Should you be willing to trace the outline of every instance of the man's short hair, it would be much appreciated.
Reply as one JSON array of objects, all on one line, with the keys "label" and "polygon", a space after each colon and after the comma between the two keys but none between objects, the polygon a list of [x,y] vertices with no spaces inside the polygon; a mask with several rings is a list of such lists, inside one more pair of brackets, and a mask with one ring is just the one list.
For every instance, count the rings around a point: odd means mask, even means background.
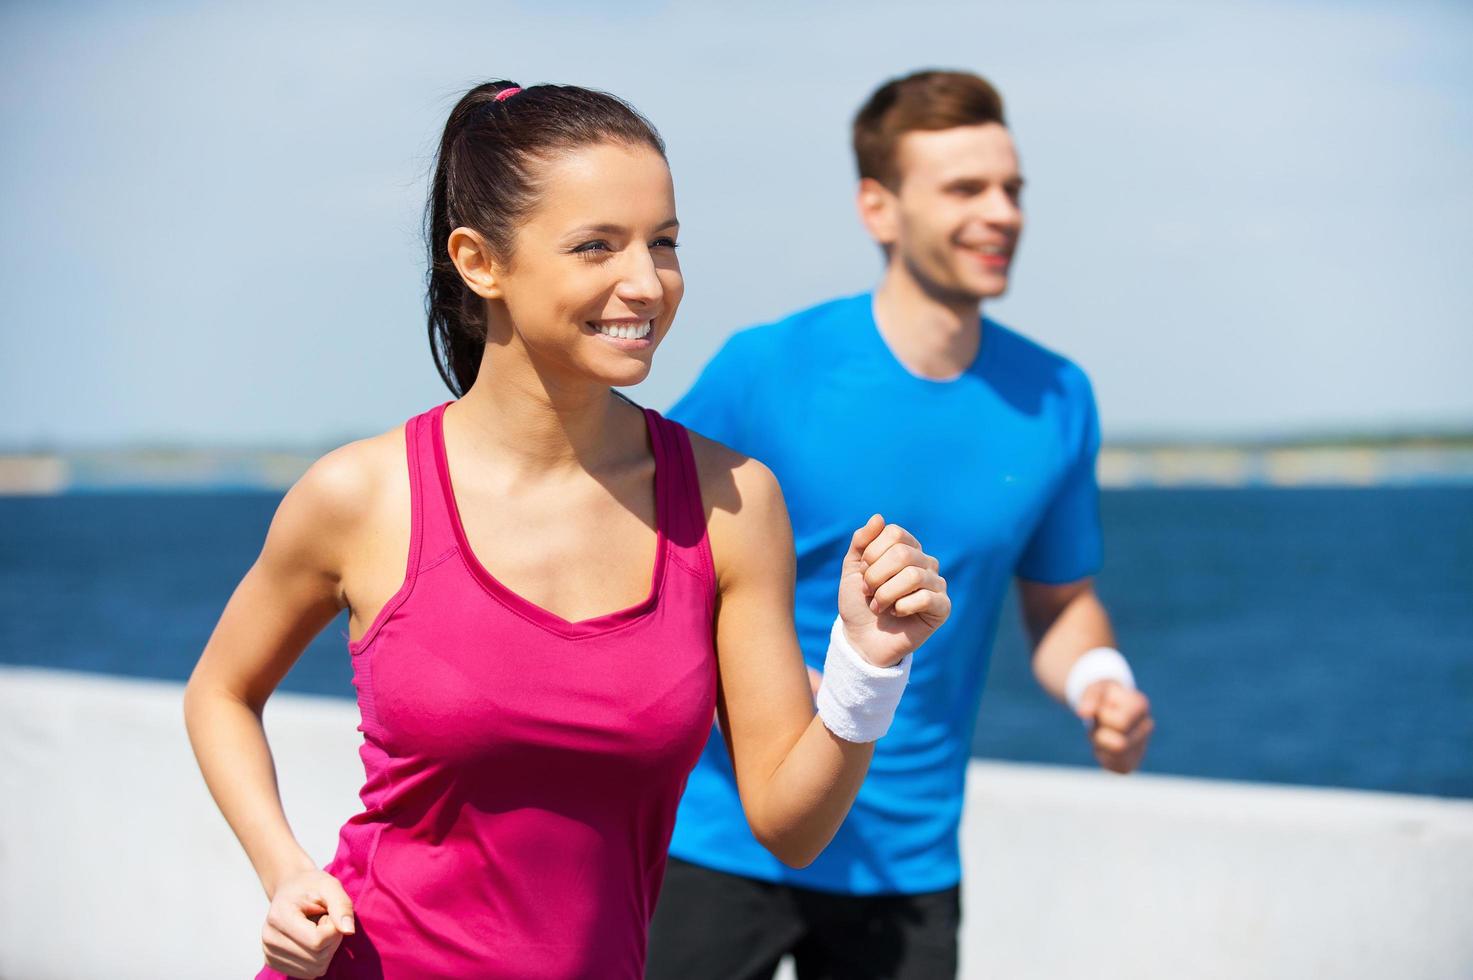
[{"label": "man's short hair", "polygon": [[853,144],[860,177],[874,179],[895,190],[899,181],[897,151],[901,136],[910,131],[930,131],[990,123],[1006,124],[1001,96],[987,80],[969,71],[926,70],[888,81],[879,87],[860,109],[853,122]]}]

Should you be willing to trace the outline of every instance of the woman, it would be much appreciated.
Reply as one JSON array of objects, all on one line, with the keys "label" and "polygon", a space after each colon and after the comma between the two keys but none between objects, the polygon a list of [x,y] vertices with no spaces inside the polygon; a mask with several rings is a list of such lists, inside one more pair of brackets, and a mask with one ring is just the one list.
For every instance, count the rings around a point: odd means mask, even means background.
[{"label": "woman", "polygon": [[[561,85],[520,89],[504,80],[475,87],[453,109],[441,142],[428,211],[430,341],[442,376],[458,400],[322,458],[282,500],[259,558],[232,596],[186,690],[186,721],[205,778],[271,899],[263,934],[267,977],[639,977],[677,800],[716,714],[732,757],[744,808],[757,837],[787,863],[808,864],[825,845],[847,812],[904,684],[910,654],[949,614],[944,581],[912,536],[876,516],[853,535],[817,718],[792,626],[793,552],[782,498],[770,471],[614,395],[612,388],[642,381],[682,297],[673,188],[660,137],[631,107],[606,94]],[[350,645],[364,733],[364,809],[344,826],[335,860],[319,871],[287,827],[260,718],[266,699],[312,637],[344,607],[350,611]]]}]

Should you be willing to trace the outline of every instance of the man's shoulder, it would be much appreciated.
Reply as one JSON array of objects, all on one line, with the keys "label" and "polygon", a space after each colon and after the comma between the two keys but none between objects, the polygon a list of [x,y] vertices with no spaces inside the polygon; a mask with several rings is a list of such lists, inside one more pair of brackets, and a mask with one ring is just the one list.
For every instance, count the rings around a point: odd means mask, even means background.
[{"label": "man's shoulder", "polygon": [[993,344],[994,363],[1004,368],[1004,375],[1016,380],[1026,380],[1034,384],[1062,387],[1071,394],[1089,396],[1091,390],[1088,375],[1075,361],[1014,329],[990,318],[984,318],[984,345]]},{"label": "man's shoulder", "polygon": [[828,300],[800,310],[776,320],[747,327],[736,331],[727,342],[728,351],[739,356],[760,356],[767,353],[788,352],[822,342],[828,333],[847,329],[859,318],[869,314],[869,297],[867,293]]}]

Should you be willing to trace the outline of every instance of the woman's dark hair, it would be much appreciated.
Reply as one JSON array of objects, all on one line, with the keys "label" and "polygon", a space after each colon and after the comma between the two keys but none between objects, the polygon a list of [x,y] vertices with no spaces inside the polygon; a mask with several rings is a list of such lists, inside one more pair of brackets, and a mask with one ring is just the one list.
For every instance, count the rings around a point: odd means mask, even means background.
[{"label": "woman's dark hair", "polygon": [[[650,147],[664,156],[665,146],[653,125],[628,104],[609,94],[574,86],[538,85],[523,89],[504,79],[480,84],[468,91],[452,109],[439,145],[424,221],[428,259],[427,312],[429,341],[440,377],[457,397],[468,391],[478,372],[486,341],[483,301],[468,289],[448,256],[447,242],[452,229],[465,226],[480,232],[500,261],[511,262],[515,231],[537,202],[537,164],[562,151],[608,142]],[[498,100],[498,94],[515,88],[509,96]]]}]

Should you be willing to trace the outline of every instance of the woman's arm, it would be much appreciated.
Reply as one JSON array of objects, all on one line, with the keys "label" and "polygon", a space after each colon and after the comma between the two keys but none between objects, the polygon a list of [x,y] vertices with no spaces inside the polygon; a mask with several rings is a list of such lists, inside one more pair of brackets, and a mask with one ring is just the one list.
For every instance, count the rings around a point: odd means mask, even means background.
[{"label": "woman's arm", "polygon": [[[868,768],[874,745],[846,741],[831,732],[815,713],[811,690],[793,627],[795,568],[791,529],[777,480],[764,466],[707,441],[694,439],[702,470],[702,486],[710,511],[708,528],[717,569],[718,595],[715,630],[720,679],[718,712],[747,818],[756,838],[786,864],[806,866],[822,851],[845,818]],[[848,639],[872,664],[889,667],[920,645],[949,614],[949,600],[935,564],[903,530],[876,517],[855,533],[836,592]]]},{"label": "woman's arm", "polygon": [[184,710],[189,737],[210,792],[246,852],[272,904],[263,938],[269,964],[297,975],[317,976],[344,934],[353,930],[351,903],[335,880],[319,870],[292,834],[281,805],[273,762],[261,721],[266,700],[314,636],[347,604],[342,589],[343,557],[374,493],[369,453],[358,443],[324,457],[288,492],[276,512],[261,553],[231,597],[185,689]]}]

